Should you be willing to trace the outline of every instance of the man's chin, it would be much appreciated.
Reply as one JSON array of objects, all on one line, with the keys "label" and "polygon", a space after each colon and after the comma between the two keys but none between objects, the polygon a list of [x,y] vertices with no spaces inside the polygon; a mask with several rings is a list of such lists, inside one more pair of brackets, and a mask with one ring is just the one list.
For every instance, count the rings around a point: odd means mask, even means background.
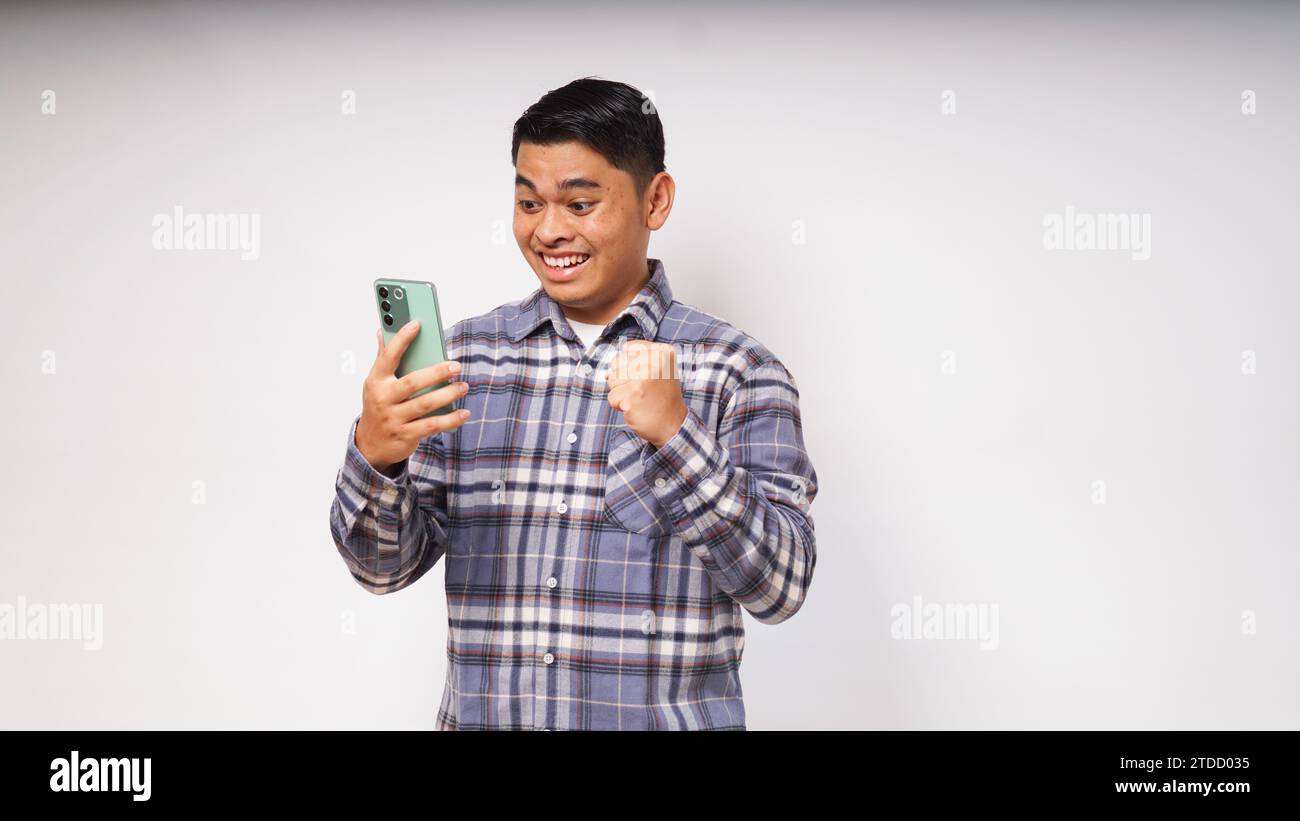
[{"label": "man's chin", "polygon": [[542,277],[541,282],[543,288],[551,299],[565,307],[577,308],[581,309],[594,301],[594,297],[586,283],[578,281],[560,282],[554,282]]}]

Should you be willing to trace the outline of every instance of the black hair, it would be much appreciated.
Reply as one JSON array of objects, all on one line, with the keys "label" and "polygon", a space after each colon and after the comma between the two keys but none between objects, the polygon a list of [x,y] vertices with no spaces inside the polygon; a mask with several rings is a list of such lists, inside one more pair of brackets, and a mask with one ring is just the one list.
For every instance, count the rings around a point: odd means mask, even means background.
[{"label": "black hair", "polygon": [[654,174],[665,170],[664,160],[665,150],[662,124],[652,101],[643,93],[627,84],[585,76],[548,92],[526,110],[514,124],[511,155],[512,165],[516,164],[520,142],[547,145],[575,140],[585,144],[605,158],[611,165],[633,175],[638,196],[642,195]]}]

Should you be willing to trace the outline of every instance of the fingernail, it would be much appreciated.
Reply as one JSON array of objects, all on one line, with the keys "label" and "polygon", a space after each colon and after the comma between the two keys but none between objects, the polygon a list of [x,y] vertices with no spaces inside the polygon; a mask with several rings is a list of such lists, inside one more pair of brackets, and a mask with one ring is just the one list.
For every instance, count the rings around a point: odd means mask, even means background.
[{"label": "fingernail", "polygon": [[409,320],[405,327],[409,328],[418,326],[418,320],[411,319],[413,320]]},{"label": "fingernail", "polygon": [[448,369],[451,374],[459,373],[462,369],[461,363],[452,361],[448,365]]},{"label": "fingernail", "polygon": [[459,411],[461,419],[468,419],[470,415],[469,410],[463,409]]}]

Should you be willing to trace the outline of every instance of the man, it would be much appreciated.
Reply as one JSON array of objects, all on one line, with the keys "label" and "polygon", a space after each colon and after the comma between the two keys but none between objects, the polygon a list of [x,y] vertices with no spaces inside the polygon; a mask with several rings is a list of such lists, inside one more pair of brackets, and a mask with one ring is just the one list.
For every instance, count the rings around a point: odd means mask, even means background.
[{"label": "man", "polygon": [[[376,594],[409,587],[443,558],[449,622],[447,677],[436,723],[439,729],[746,729],[739,670],[745,639],[742,610],[768,625],[788,620],[803,605],[817,559],[809,505],[817,492],[817,478],[804,447],[795,381],[771,352],[729,324],[673,299],[662,261],[647,257],[649,233],[666,223],[676,186],[664,167],[664,135],[656,110],[640,92],[624,84],[585,77],[545,95],[515,123],[512,150],[516,174],[513,233],[542,287],[530,296],[452,326],[447,333],[448,361],[396,379],[394,369],[418,328],[406,326],[379,353],[363,387],[362,410],[352,428],[331,511],[332,537],[357,583]],[[458,412],[423,419],[425,412],[456,400]],[[411,394],[449,378],[453,383],[417,398]]]}]

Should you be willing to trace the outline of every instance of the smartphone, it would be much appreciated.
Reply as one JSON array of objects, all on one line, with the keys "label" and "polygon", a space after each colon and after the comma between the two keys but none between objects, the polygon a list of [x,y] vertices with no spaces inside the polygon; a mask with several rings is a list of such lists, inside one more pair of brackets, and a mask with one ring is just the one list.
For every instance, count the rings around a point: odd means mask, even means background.
[{"label": "smartphone", "polygon": [[[411,319],[419,321],[420,329],[403,355],[395,372],[396,376],[401,377],[413,371],[446,361],[446,352],[438,301],[435,286],[430,282],[385,278],[374,280],[373,290],[386,346],[392,343],[393,336]],[[455,409],[455,402],[429,412],[425,416],[448,413]],[[412,394],[416,396],[447,385],[450,381],[444,381]]]}]

